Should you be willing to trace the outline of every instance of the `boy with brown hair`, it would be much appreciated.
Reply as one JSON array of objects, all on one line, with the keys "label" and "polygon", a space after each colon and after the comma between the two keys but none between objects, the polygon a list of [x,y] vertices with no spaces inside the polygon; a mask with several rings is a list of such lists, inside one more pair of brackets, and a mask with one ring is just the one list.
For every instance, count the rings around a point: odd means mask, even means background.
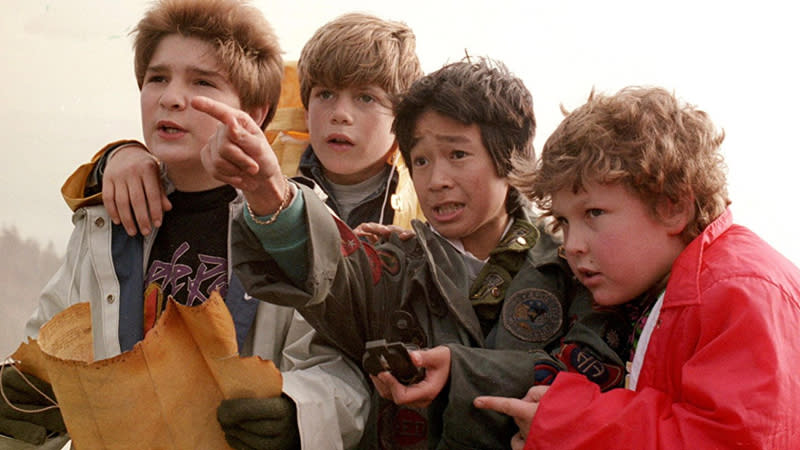
[{"label": "boy with brown hair", "polygon": [[[403,91],[423,74],[415,49],[415,35],[406,24],[360,13],[351,13],[340,16],[320,27],[304,46],[297,64],[297,73],[307,129],[294,134],[295,139],[310,141],[296,164],[282,160],[283,171],[308,185],[318,187],[328,206],[353,228],[367,221],[410,229],[410,220],[422,217],[406,168],[400,160],[391,126],[393,118],[392,108]],[[160,163],[136,141],[120,141],[106,147],[88,164],[73,175],[62,190],[71,205],[85,201],[74,197],[97,195],[102,189],[102,198],[115,224],[122,223],[129,234],[134,235],[139,231],[146,235],[159,225],[164,211],[171,207],[160,179]],[[296,128],[297,117],[280,117]],[[284,159],[292,159],[297,156],[281,154]]]},{"label": "boy with brown hair", "polygon": [[[140,89],[143,136],[151,154],[162,161],[174,191],[169,194],[172,208],[165,216],[157,234],[130,237],[121,226],[113,226],[103,206],[83,206],[74,213],[75,227],[63,265],[41,293],[38,307],[26,327],[26,333],[35,338],[41,326],[56,314],[77,302],[91,302],[94,359],[106,359],[131,349],[152,328],[170,298],[188,306],[204,302],[214,290],[220,292],[233,317],[241,356],[254,354],[273,361],[283,374],[283,395],[269,399],[238,399],[222,401],[217,416],[227,441],[235,448],[314,448],[338,448],[354,446],[360,438],[368,409],[368,395],[364,377],[337,350],[325,345],[294,310],[255,301],[247,295],[232,270],[229,234],[232,218],[244,199],[234,188],[212,177],[202,167],[201,150],[218,129],[219,121],[189,106],[193,98],[202,96],[243,111],[253,125],[252,131],[261,133],[273,116],[279,96],[283,67],[279,43],[270,25],[258,10],[239,0],[160,0],[147,11],[134,30],[135,74]],[[21,414],[2,401],[0,412],[0,430],[26,440],[41,442],[49,431],[64,431],[63,422],[34,428],[18,424],[22,421],[39,426],[38,414]],[[23,387],[18,370],[3,371],[3,386]]]},{"label": "boy with brown hair", "polygon": [[391,127],[394,115],[392,110],[402,94],[423,74],[415,49],[415,38],[411,29],[403,23],[385,20],[361,13],[352,13],[341,16],[319,28],[302,49],[297,68],[300,82],[300,95],[305,109],[309,132],[310,145],[303,153],[299,168],[300,173],[315,182],[328,196],[327,204],[353,229],[363,223],[393,224],[410,229],[410,219],[421,218],[406,167],[402,163]]},{"label": "boy with brown hair", "polygon": [[531,96],[521,80],[510,74],[504,66],[482,59],[451,64],[417,81],[397,106],[394,128],[428,223],[413,221],[416,237],[405,241],[394,235],[374,247],[359,240],[308,188],[284,179],[274,154],[261,136],[243,132],[244,113],[208,99],[196,98],[192,105],[227,124],[205,150],[204,164],[218,179],[238,185],[248,200],[242,216],[237,219],[234,256],[237,273],[259,299],[295,307],[325,336],[356,362],[383,338],[395,349],[405,344],[430,349],[411,353],[413,371],[424,367],[425,376],[402,378],[408,387],[380,368],[396,361],[390,353],[377,358],[378,370],[368,369],[383,400],[374,404],[369,430],[377,434],[367,441],[380,448],[504,448],[514,431],[513,421],[500,415],[476,410],[470,402],[483,391],[524,394],[531,377],[546,384],[558,370],[577,370],[608,389],[622,381],[622,361],[608,336],[613,334],[613,315],[595,316],[594,323],[582,320],[593,314],[587,292],[577,290],[566,264],[557,256],[557,243],[534,224],[517,191],[508,184],[512,156],[531,157],[535,123]]},{"label": "boy with brown hair", "polygon": [[569,114],[546,142],[539,163],[518,172],[515,184],[542,208],[564,235],[563,250],[573,272],[600,305],[622,305],[640,313],[632,351],[628,388],[601,393],[583,378],[560,373],[550,387],[533,387],[523,400],[478,397],[475,405],[514,415],[522,433],[513,448],[537,448],[749,448],[791,449],[800,441],[800,345],[796,336],[800,325],[800,270],[747,228],[732,223],[723,158],[719,151],[723,138],[705,112],[682,102],[664,89],[631,87],[609,96],[592,92],[586,104]]}]

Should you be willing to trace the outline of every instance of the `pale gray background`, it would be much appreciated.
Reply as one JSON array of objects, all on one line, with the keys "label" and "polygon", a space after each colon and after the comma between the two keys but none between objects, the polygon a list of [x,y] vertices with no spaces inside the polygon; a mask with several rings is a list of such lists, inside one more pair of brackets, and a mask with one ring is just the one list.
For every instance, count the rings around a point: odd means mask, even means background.
[{"label": "pale gray background", "polygon": [[[288,59],[296,59],[305,40],[323,23],[347,11],[364,11],[407,22],[417,33],[418,50],[426,72],[459,58],[466,52],[499,58],[525,80],[533,95],[538,118],[537,151],[560,119],[559,103],[570,109],[581,104],[592,87],[609,92],[630,84],[657,84],[674,90],[679,96],[706,109],[727,134],[724,150],[730,169],[729,177],[735,220],[750,227],[796,262],[800,262],[800,240],[793,237],[800,210],[794,201],[798,145],[796,140],[799,72],[797,67],[798,17],[790,3],[772,0],[756,3],[687,1],[657,2],[635,1],[527,1],[342,0],[337,2],[297,0],[255,1],[275,27]],[[3,0],[0,18],[0,123],[4,144],[0,166],[0,226],[15,226],[23,237],[52,243],[62,255],[71,229],[70,214],[58,191],[66,176],[110,139],[140,137],[138,92],[133,75],[130,30],[149,3],[144,1],[67,0]]]}]

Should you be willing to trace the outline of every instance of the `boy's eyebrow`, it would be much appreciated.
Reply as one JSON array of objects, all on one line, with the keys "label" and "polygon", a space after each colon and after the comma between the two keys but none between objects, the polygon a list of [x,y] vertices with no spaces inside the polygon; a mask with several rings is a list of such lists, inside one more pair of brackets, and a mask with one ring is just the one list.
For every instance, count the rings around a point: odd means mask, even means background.
[{"label": "boy's eyebrow", "polygon": [[[186,68],[188,72],[205,77],[216,77],[226,79],[228,78],[221,72],[217,70],[210,70],[202,68],[198,66],[190,66]],[[156,65],[148,66],[147,71],[158,72],[164,72],[169,71],[169,65],[165,64],[160,64]]]},{"label": "boy's eyebrow", "polygon": [[462,135],[442,134],[435,134],[434,136],[437,141],[441,141],[451,143],[466,143],[471,142],[471,139],[467,137]]},{"label": "boy's eyebrow", "polygon": [[[438,133],[433,136],[436,141],[454,144],[460,144],[473,142],[469,137],[458,134],[438,134]],[[422,136],[415,136],[411,138],[410,147],[412,149],[422,140]]]},{"label": "boy's eyebrow", "polygon": [[[455,134],[441,133],[433,132],[433,138],[438,141],[451,142],[469,142],[472,140],[470,138],[462,134]],[[416,129],[414,134],[412,137],[415,143],[423,138],[422,132],[418,129]],[[429,134],[428,130],[425,130],[424,134]]]}]

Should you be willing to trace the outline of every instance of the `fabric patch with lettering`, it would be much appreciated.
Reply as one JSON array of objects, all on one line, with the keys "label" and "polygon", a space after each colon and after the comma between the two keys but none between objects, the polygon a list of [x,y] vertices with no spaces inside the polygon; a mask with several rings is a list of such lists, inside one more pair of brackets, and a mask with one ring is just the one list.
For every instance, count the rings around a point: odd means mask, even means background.
[{"label": "fabric patch with lettering", "polygon": [[563,345],[557,356],[567,367],[567,371],[583,374],[591,381],[599,386],[604,391],[619,386],[623,379],[625,371],[622,367],[605,363],[596,358],[593,354],[585,350],[573,343],[569,343]]}]

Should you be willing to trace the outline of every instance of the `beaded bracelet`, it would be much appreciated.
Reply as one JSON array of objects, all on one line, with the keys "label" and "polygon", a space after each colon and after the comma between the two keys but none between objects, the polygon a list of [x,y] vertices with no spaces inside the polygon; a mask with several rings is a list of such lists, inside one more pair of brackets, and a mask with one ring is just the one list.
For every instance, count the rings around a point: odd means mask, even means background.
[{"label": "beaded bracelet", "polygon": [[285,179],[286,186],[284,192],[282,200],[277,210],[273,213],[269,219],[265,220],[258,219],[250,207],[249,202],[245,202],[246,207],[254,223],[261,225],[269,225],[275,222],[280,214],[286,207],[288,205],[291,194],[290,191],[291,184],[288,179]]}]

